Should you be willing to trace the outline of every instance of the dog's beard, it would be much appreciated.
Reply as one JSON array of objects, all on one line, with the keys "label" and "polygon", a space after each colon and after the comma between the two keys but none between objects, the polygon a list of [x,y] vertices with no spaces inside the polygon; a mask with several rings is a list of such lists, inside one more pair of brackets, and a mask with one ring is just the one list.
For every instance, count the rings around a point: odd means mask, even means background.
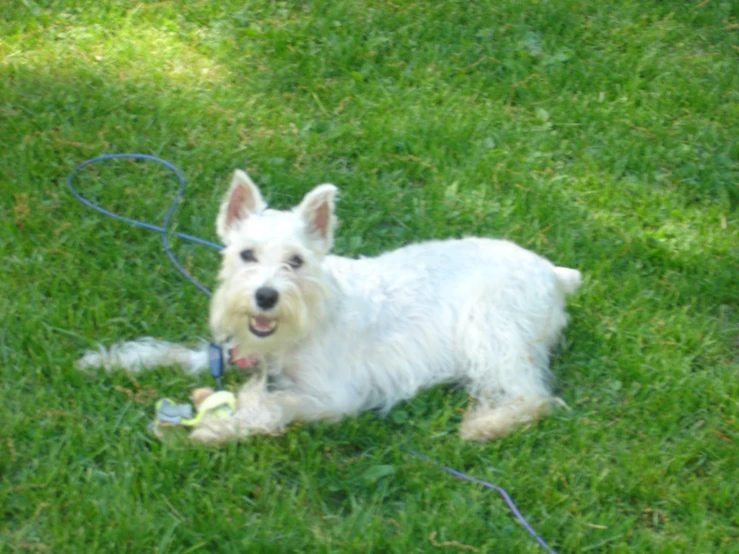
[{"label": "dog's beard", "polygon": [[235,341],[243,352],[263,354],[272,352],[293,343],[306,335],[309,330],[309,322],[316,322],[320,317],[328,290],[318,278],[306,276],[299,281],[288,281],[269,284],[279,292],[279,300],[272,310],[261,310],[254,301],[254,287],[246,283],[233,280],[223,283],[215,292],[211,301],[210,320],[214,341],[221,342],[228,340]]}]

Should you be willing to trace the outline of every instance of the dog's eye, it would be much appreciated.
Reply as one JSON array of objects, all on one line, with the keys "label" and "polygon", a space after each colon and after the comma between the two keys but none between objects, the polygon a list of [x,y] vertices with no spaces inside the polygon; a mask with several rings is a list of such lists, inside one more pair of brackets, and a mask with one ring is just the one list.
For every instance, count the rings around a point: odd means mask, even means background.
[{"label": "dog's eye", "polygon": [[289,259],[287,263],[292,269],[296,270],[302,266],[304,262],[302,258],[297,255],[295,255]]},{"label": "dog's eye", "polygon": [[252,249],[247,249],[240,252],[240,256],[244,262],[250,263],[252,262],[256,262],[257,260]]}]

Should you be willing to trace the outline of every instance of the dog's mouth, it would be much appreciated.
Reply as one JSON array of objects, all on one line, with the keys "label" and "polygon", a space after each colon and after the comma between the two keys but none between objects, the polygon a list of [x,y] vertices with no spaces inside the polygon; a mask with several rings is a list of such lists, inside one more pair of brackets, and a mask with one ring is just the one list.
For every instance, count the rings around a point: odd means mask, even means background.
[{"label": "dog's mouth", "polygon": [[263,338],[270,336],[276,331],[277,325],[277,320],[262,316],[251,316],[249,319],[249,329],[256,337]]}]

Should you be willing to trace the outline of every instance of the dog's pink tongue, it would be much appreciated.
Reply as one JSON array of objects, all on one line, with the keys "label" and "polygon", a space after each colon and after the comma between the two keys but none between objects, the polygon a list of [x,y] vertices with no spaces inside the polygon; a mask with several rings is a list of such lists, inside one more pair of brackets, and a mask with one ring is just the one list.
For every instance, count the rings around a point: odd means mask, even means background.
[{"label": "dog's pink tongue", "polygon": [[247,356],[241,357],[238,347],[231,348],[230,354],[232,363],[242,368],[247,369],[255,365],[258,360],[256,355],[252,354]]},{"label": "dog's pink tongue", "polygon": [[262,316],[255,316],[254,319],[255,326],[260,330],[272,330],[272,322],[269,318]]}]

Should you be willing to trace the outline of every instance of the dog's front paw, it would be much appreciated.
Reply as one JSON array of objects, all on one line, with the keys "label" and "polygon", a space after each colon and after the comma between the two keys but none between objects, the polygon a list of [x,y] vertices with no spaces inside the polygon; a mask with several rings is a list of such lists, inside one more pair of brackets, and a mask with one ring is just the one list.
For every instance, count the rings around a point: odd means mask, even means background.
[{"label": "dog's front paw", "polygon": [[190,434],[190,439],[196,443],[210,445],[221,445],[229,441],[239,437],[238,426],[233,418],[214,419],[205,420],[196,427]]},{"label": "dog's front paw", "polygon": [[82,357],[75,362],[75,367],[82,371],[89,372],[93,370],[105,367],[105,353],[102,348],[98,350],[89,350],[84,353]]},{"label": "dog's front paw", "polygon": [[191,441],[198,444],[218,446],[227,441],[220,435],[205,427],[201,427],[192,431],[189,436]]}]

